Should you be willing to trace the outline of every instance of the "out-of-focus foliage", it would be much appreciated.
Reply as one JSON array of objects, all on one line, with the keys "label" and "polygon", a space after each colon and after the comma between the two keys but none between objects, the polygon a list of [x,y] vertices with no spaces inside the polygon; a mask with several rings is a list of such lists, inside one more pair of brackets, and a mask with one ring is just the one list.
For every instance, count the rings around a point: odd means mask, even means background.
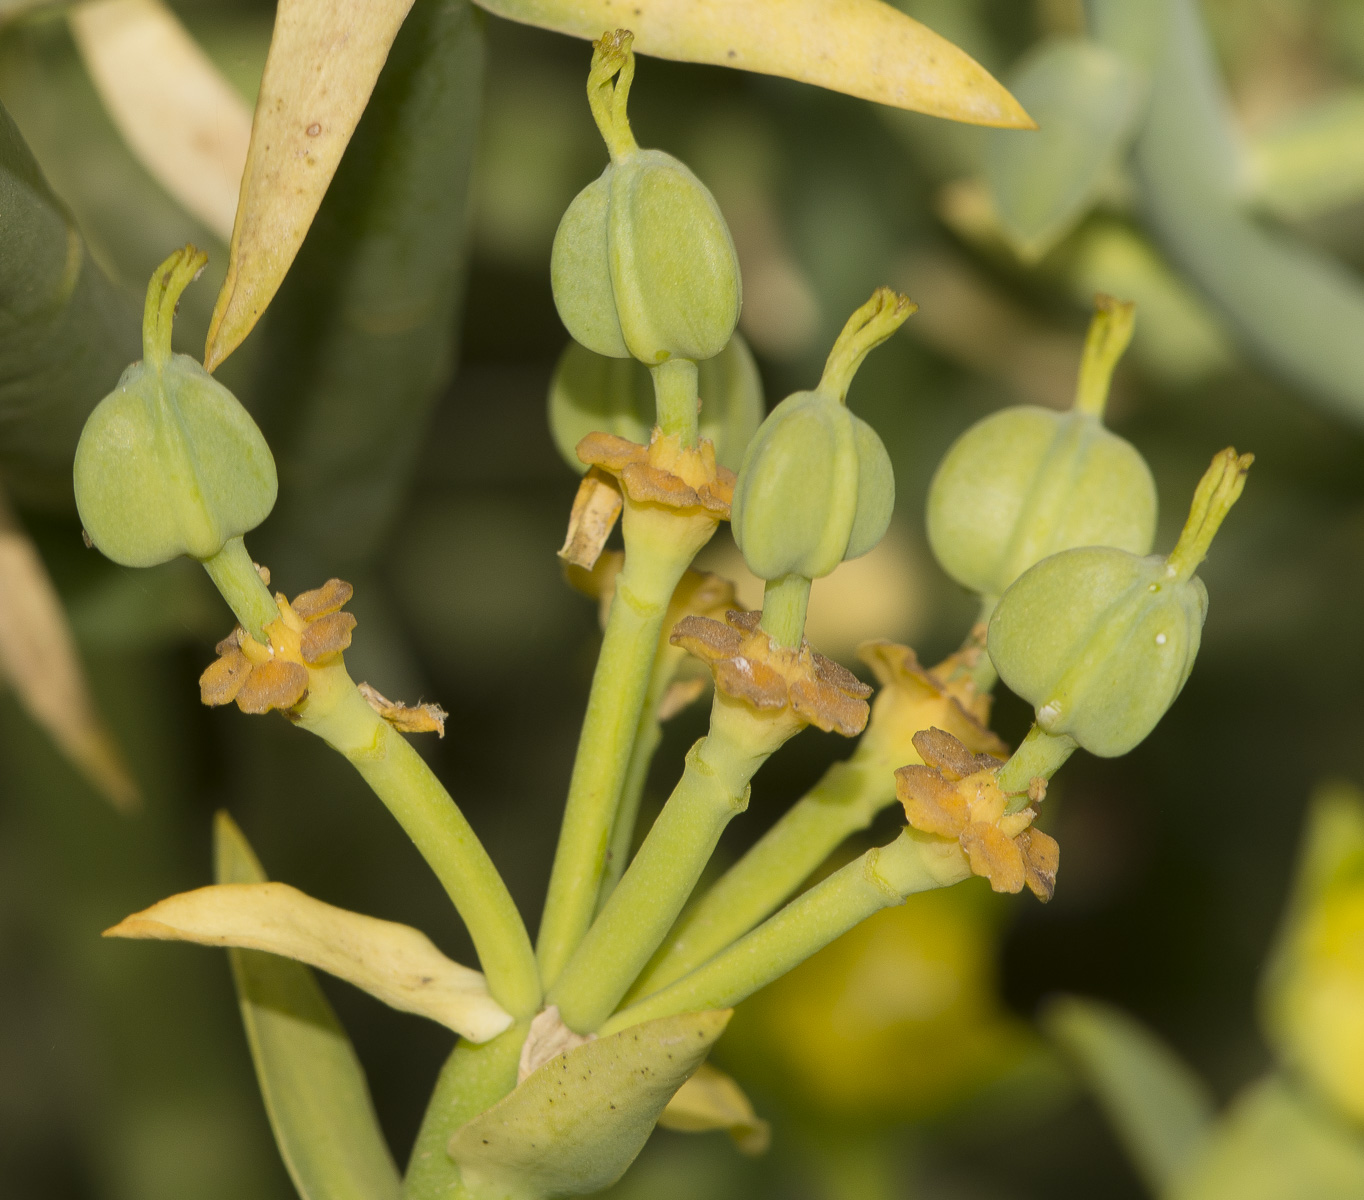
[{"label": "out-of-focus foliage", "polygon": [[[846,659],[861,636],[907,636],[928,662],[956,646],[976,607],[932,566],[921,530],[927,481],[949,443],[976,419],[1018,400],[1065,407],[1094,290],[1138,301],[1132,358],[1118,372],[1108,420],[1149,460],[1165,503],[1156,544],[1172,545],[1187,497],[1212,452],[1229,443],[1257,452],[1256,479],[1205,574],[1216,600],[1196,669],[1172,712],[1140,750],[1117,764],[1076,756],[1046,802],[1065,861],[1051,906],[1002,905],[989,920],[961,912],[885,914],[858,936],[888,941],[884,961],[842,943],[808,966],[808,1002],[779,986],[737,1012],[723,1059],[775,1128],[768,1158],[743,1160],[723,1135],[658,1135],[616,1194],[652,1199],[899,1195],[911,1175],[924,1196],[1135,1198],[1143,1187],[1093,1103],[1004,1090],[1007,1111],[954,1103],[1031,1052],[1020,1023],[1056,990],[1105,997],[1160,1031],[1227,1104],[1270,1066],[1251,998],[1279,916],[1308,788],[1326,773],[1364,780],[1363,644],[1357,599],[1364,584],[1364,440],[1269,360],[1265,346],[1153,224],[1142,177],[1121,154],[1085,184],[1091,207],[1035,262],[1011,247],[985,186],[988,146],[997,137],[770,77],[644,58],[633,120],[641,140],[683,156],[712,191],[734,234],[746,298],[740,320],[771,398],[809,384],[843,317],[880,282],[906,290],[921,310],[859,374],[855,404],[884,440],[898,479],[896,516],[883,546],[814,587],[844,600],[811,639]],[[212,812],[227,806],[277,873],[331,902],[424,928],[453,959],[472,961],[466,938],[398,830],[341,765],[282,726],[195,708],[193,683],[231,619],[186,563],[131,576],[86,552],[48,472],[25,486],[6,457],[0,469],[67,608],[94,693],[147,796],[147,814],[131,823],[110,813],[7,693],[0,702],[0,1192],[40,1199],[290,1196],[257,1094],[221,955],[98,941],[98,930],[165,895],[206,883]],[[549,296],[548,254],[559,216],[602,164],[582,92],[586,44],[491,19],[471,205],[469,304],[432,308],[433,343],[462,346],[451,385],[423,359],[434,402],[387,474],[359,436],[355,458],[383,477],[388,514],[364,540],[374,602],[359,617],[353,670],[388,694],[441,701],[453,734],[429,751],[529,913],[538,910],[593,656],[594,608],[562,585],[554,558],[575,484],[545,427],[544,398],[565,338]],[[1360,287],[1364,231],[1353,117],[1364,81],[1364,17],[1356,0],[1200,0],[1227,127],[1248,149],[1235,177],[1213,180],[1244,235],[1310,251],[1345,287]],[[134,295],[102,395],[137,353],[135,294],[168,250],[189,240],[210,248],[210,267],[181,309],[176,349],[198,353],[226,250],[139,167],[100,105],[59,14],[3,7],[0,98],[96,262],[113,281],[96,312],[118,313],[118,288]],[[449,1035],[322,980],[368,1071],[384,1132],[402,1163]],[[1092,36],[1080,4],[1067,0],[904,0],[903,8],[1007,80],[1049,39]],[[835,1001],[886,960],[902,963],[883,995],[909,1003],[949,976],[968,989],[884,1056],[853,1038],[847,1049],[878,1068],[855,1080],[826,1044],[799,1073],[787,1030],[837,1032]],[[315,303],[340,309],[351,295],[299,272],[220,374],[272,437],[300,416],[283,408],[299,389],[271,365],[297,344],[330,355],[304,328]],[[273,6],[185,0],[171,6],[249,103],[260,80]],[[766,767],[720,851],[730,861],[842,751],[812,734]],[[1246,1164],[1274,1126],[1318,1102],[1277,1088],[1236,1100],[1225,1152]],[[805,1079],[819,1072],[875,1118],[875,1131],[808,1116]],[[700,728],[690,712],[671,722],[645,800],[647,820]],[[294,591],[342,568],[330,551],[311,562],[261,551]],[[1323,324],[1312,310],[1242,286],[1284,329]],[[260,534],[301,545],[283,516],[308,493],[281,470],[281,507]],[[462,229],[462,198],[439,211],[427,234],[447,247]],[[1029,714],[1004,695],[996,724],[1016,742]],[[322,393],[313,418],[317,445],[333,446]],[[337,179],[374,174],[348,153]],[[372,394],[417,396],[382,378]],[[63,254],[68,221],[47,216]],[[333,198],[360,211],[359,185]],[[709,565],[738,557],[722,542]],[[948,945],[932,930],[967,928]]]}]

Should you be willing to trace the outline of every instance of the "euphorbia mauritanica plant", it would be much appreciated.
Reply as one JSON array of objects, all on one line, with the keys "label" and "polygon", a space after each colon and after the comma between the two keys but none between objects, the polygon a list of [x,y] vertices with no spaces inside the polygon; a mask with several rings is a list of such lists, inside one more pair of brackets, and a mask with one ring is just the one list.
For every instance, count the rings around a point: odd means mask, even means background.
[{"label": "euphorbia mauritanica plant", "polygon": [[[735,330],[743,291],[728,228],[707,188],[674,157],[637,146],[626,111],[635,64],[630,33],[618,30],[596,42],[587,91],[612,162],[571,204],[554,243],[554,300],[580,347],[566,355],[550,395],[551,422],[583,475],[561,556],[605,601],[605,627],[536,942],[474,831],[404,733],[445,730],[438,707],[395,703],[348,675],[344,654],[356,633],[349,584],[335,578],[290,599],[272,592],[243,540],[271,511],[275,466],[261,433],[229,392],[169,344],[174,305],[204,261],[191,246],[170,256],[148,287],[143,356],[90,417],[76,460],[76,496],[89,539],[117,562],[147,566],[184,553],[202,562],[238,620],[201,678],[202,701],[260,715],[275,710],[346,757],[412,837],[468,927],[482,971],[450,962],[418,930],[335,908],[267,878],[239,829],[219,818],[216,884],[161,901],[109,933],[229,946],[261,1083],[282,1151],[304,1194],[527,1199],[596,1191],[622,1175],[659,1120],[688,1128],[757,1127],[738,1089],[703,1062],[736,1005],[872,914],[913,894],[984,875],[996,891],[1053,894],[1060,850],[1035,824],[1049,779],[1078,745],[1102,756],[1126,752],[1152,729],[1189,675],[1208,601],[1194,570],[1240,490],[1249,456],[1217,455],[1174,553],[1151,559],[1155,490],[1138,452],[1101,425],[1109,377],[1132,332],[1133,307],[1100,297],[1070,414],[1016,408],[979,423],[949,451],[929,496],[929,538],[947,571],[982,597],[982,618],[945,662],[925,669],[908,647],[873,641],[860,651],[881,692],[812,648],[804,633],[810,583],[881,540],[896,499],[891,459],[874,429],[856,413],[855,373],[915,310],[910,299],[882,286],[847,321],[814,388],[785,398],[761,424],[757,379]],[[318,967],[461,1035],[433,1093],[406,1177],[401,1179],[376,1128],[360,1068],[303,964]],[[754,774],[809,725],[860,743],[702,896],[693,896],[723,829],[745,811]],[[709,726],[632,858],[639,793],[685,654],[708,667],[714,683]],[[693,570],[693,559],[727,519],[750,569],[767,582],[762,611],[745,612],[726,583]],[[799,891],[813,870],[898,796],[908,820],[900,835]],[[1014,755],[987,726],[996,671],[1038,710],[1034,730]],[[646,367],[656,395],[652,420],[640,416]],[[618,519],[625,553],[603,553]]]}]

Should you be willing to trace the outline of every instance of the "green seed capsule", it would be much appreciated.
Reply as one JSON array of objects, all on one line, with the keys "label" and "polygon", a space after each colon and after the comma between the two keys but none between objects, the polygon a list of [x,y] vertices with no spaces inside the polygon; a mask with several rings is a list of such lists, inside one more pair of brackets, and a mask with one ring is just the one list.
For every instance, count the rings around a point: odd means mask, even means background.
[{"label": "green seed capsule", "polygon": [[144,358],[127,369],[115,389],[94,409],[80,437],[74,464],[75,497],[83,526],[94,545],[115,562],[132,567],[152,566],[184,554],[200,560],[211,559],[230,540],[256,527],[270,514],[278,492],[274,460],[258,427],[234,396],[190,357],[170,352],[173,313],[180,294],[202,268],[207,256],[188,246],[167,259],[154,273],[148,290],[143,329]]},{"label": "green seed capsule", "polygon": [[[548,405],[551,432],[562,458],[580,474],[587,469],[576,456],[576,446],[586,434],[602,430],[641,444],[648,443],[655,420],[655,387],[649,371],[638,362],[604,357],[571,341],[561,356],[550,385]],[[746,448],[763,418],[764,402],[761,381],[754,359],[742,336],[737,331],[721,354],[699,363],[699,391],[702,401],[698,432],[713,442],[718,463],[736,471]]]},{"label": "green seed capsule", "polygon": [[846,408],[847,387],[865,355],[888,336],[915,310],[913,303],[884,287],[849,320],[832,351],[818,389],[792,394],[773,410],[748,446],[739,473],[731,513],[732,532],[752,572],[769,581],[793,574],[810,580],[830,573],[841,561],[868,553],[886,531],[894,504],[894,478],[888,455],[876,431]]},{"label": "green seed capsule", "polygon": [[1199,485],[1184,533],[1170,558],[1141,556],[1111,547],[1083,547],[1053,555],[1027,570],[1002,596],[989,625],[988,652],[1005,684],[1035,707],[1037,725],[1050,736],[1067,736],[1095,755],[1110,757],[1127,753],[1148,735],[1184,687],[1198,650],[1207,609],[1207,591],[1195,572],[1225,515],[1240,494],[1252,457],[1229,449],[1219,454]]},{"label": "green seed capsule", "polygon": [[569,206],[556,233],[551,258],[551,279],[556,306],[569,333],[586,348],[613,358],[635,357],[650,366],[675,358],[702,360],[718,355],[728,343],[737,322],[741,300],[740,274],[732,240],[713,196],[682,162],[659,150],[640,150],[629,128],[625,105],[634,69],[631,34],[619,30],[596,43],[587,91],[594,115],[611,155],[611,164]]},{"label": "green seed capsule", "polygon": [[1083,546],[1113,546],[1139,555],[1149,553],[1155,533],[1157,502],[1153,479],[1142,457],[1131,444],[1104,428],[1101,419],[1112,371],[1131,337],[1134,307],[1101,295],[1085,348],[1075,406],[1065,413],[1029,405],[1009,408],[985,418],[963,434],[949,450],[932,479],[927,506],[927,530],[932,549],[943,569],[958,583],[984,596],[997,596],[1034,563],[1063,550]]}]

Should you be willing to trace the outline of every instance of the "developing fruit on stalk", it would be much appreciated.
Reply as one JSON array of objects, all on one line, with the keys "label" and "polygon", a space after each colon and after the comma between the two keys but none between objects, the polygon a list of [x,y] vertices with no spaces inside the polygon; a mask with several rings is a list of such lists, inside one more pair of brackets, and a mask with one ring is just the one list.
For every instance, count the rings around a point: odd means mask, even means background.
[{"label": "developing fruit on stalk", "polygon": [[[655,389],[648,371],[636,361],[607,358],[571,341],[559,359],[550,387],[548,399],[549,421],[554,442],[564,460],[580,474],[588,468],[577,456],[576,447],[586,434],[603,431],[639,444],[648,444],[655,421]],[[702,403],[698,434],[714,443],[716,462],[731,470],[737,470],[745,449],[762,420],[764,408],[761,380],[751,353],[741,334],[736,332],[721,354],[698,364],[698,388]]]},{"label": "developing fruit on stalk", "polygon": [[1052,554],[1078,546],[1112,546],[1139,555],[1149,553],[1154,536],[1157,504],[1154,483],[1144,460],[1132,445],[1103,427],[1102,417],[1113,369],[1131,338],[1135,307],[1100,294],[1085,346],[1074,405],[1067,413],[1034,406],[1014,406],[984,418],[965,432],[948,451],[931,482],[927,508],[929,542],[943,569],[960,584],[986,597],[999,597],[1024,570]]},{"label": "developing fruit on stalk", "polygon": [[739,269],[730,233],[710,192],[681,161],[661,151],[639,149],[630,128],[625,107],[634,71],[631,33],[619,29],[596,42],[588,84],[589,102],[612,159],[602,175],[576,196],[559,224],[552,249],[551,278],[556,306],[568,332],[584,347],[611,358],[634,357],[652,367],[674,358],[704,360],[722,352],[737,324],[741,298]]},{"label": "developing fruit on stalk", "polygon": [[79,440],[74,463],[74,494],[85,531],[95,546],[109,558],[127,567],[150,567],[184,554],[202,561],[215,558],[227,543],[259,525],[272,510],[278,489],[275,462],[259,429],[235,397],[190,357],[170,351],[172,322],[178,298],[206,263],[206,255],[187,245],[160,265],[149,283],[144,315],[142,360],[126,369],[116,388],[92,411]]},{"label": "developing fruit on stalk", "polygon": [[868,553],[886,532],[894,505],[894,479],[889,457],[876,431],[846,408],[846,392],[865,355],[891,335],[917,306],[888,288],[880,288],[847,322],[832,351],[817,389],[788,396],[771,412],[749,444],[740,469],[731,510],[731,525],[735,539],[753,573],[769,582],[768,599],[773,599],[774,583],[789,591],[795,611],[780,635],[770,622],[769,603],[764,604],[764,629],[787,644],[798,644],[810,580],[831,573],[842,561]]},{"label": "developing fruit on stalk", "polygon": [[1196,490],[1189,518],[1172,555],[1143,557],[1111,547],[1081,547],[1048,557],[1027,571],[1001,597],[989,626],[988,651],[1005,684],[1035,707],[1037,729],[1053,738],[1064,738],[1104,758],[1127,753],[1147,736],[1179,694],[1193,666],[1207,609],[1207,590],[1194,572],[1205,556],[1216,531],[1241,492],[1253,455],[1239,456],[1230,448],[1218,454]]}]

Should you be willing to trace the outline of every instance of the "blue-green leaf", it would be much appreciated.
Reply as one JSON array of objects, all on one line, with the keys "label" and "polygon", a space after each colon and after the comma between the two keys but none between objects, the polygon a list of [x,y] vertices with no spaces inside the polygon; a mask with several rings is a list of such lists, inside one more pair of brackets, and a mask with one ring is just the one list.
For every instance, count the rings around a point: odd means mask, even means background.
[{"label": "blue-green leaf", "polygon": [[1213,1107],[1205,1086],[1173,1051],[1137,1021],[1109,1005],[1073,996],[1055,1000],[1042,1016],[1045,1030],[1064,1050],[1100,1104],[1140,1174],[1156,1193],[1163,1193],[1202,1151],[1213,1119]]},{"label": "blue-green leaf", "polygon": [[1364,1134],[1298,1092],[1284,1077],[1272,1076],[1248,1088],[1233,1103],[1206,1150],[1180,1185],[1170,1193],[1170,1200],[1355,1200],[1364,1195]]},{"label": "blue-green leaf", "polygon": [[1081,38],[1058,38],[1042,44],[1010,77],[1011,90],[1039,124],[1036,131],[993,130],[987,136],[984,160],[986,177],[1003,231],[1022,255],[1036,259],[1057,243],[1085,213],[1133,135],[1144,91],[1140,76],[1111,51]]},{"label": "blue-green leaf", "polygon": [[[250,1049],[278,1148],[302,1200],[399,1200],[399,1174],[379,1127],[362,1068],[348,1038],[307,966],[260,951],[228,950]],[[267,878],[244,836],[226,814],[219,814],[215,827],[215,859],[217,883],[262,883]]]},{"label": "blue-green leaf", "polygon": [[474,1194],[530,1200],[595,1192],[615,1182],[635,1159],[674,1093],[696,1071],[728,1022],[732,1010],[717,1010],[664,1017],[579,1046],[547,1061],[506,1097],[459,1128],[450,1141],[449,1152],[459,1165],[466,1186]]}]

